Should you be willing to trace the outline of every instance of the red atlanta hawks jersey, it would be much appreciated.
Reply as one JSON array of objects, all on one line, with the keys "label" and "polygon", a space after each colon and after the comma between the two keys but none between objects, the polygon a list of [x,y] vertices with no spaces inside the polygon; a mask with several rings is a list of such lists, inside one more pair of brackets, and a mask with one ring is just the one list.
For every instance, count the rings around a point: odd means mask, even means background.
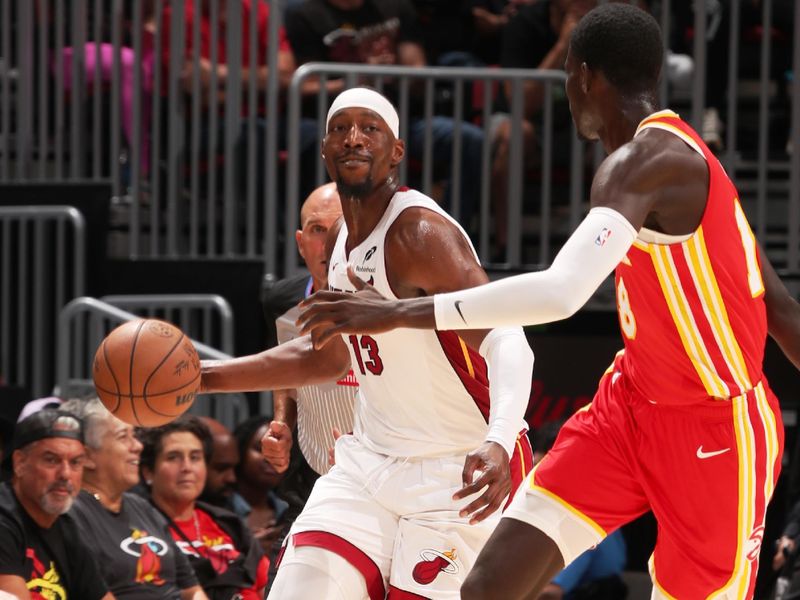
[{"label": "red atlanta hawks jersey", "polygon": [[706,206],[699,228],[688,236],[668,236],[643,228],[625,258],[616,268],[616,289],[619,319],[625,345],[623,371],[646,398],[660,404],[690,404],[709,398],[725,399],[737,396],[753,388],[762,379],[762,363],[767,327],[763,285],[756,241],[739,201],[737,191],[719,162],[692,128],[671,111],[660,111],[643,120],[635,135],[648,128],[657,128],[676,135],[707,160],[709,174],[709,187]]},{"label": "red atlanta hawks jersey", "polygon": [[[427,457],[453,454],[472,450],[484,441],[488,430],[489,400],[486,362],[454,333],[411,329],[398,329],[384,334],[370,335],[344,335],[343,339],[350,351],[353,371],[359,382],[359,393],[356,400],[354,434],[369,449],[385,455]],[[389,283],[385,260],[385,240],[390,227],[404,210],[413,207],[421,207],[443,215],[468,239],[462,228],[431,199],[414,190],[401,189],[394,195],[381,219],[367,238],[346,254],[347,224],[342,226],[329,262],[328,284],[333,289],[353,291],[346,272],[348,263],[357,276],[371,284],[386,297],[397,298]],[[520,420],[519,431],[526,426]]]}]

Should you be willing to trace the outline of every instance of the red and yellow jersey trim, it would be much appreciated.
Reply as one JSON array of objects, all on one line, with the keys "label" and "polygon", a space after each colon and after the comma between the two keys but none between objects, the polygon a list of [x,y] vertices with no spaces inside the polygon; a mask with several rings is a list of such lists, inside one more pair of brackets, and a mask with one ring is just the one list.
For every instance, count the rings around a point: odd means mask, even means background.
[{"label": "red and yellow jersey trim", "polygon": [[653,245],[650,250],[655,272],[657,276],[672,319],[683,345],[685,351],[709,396],[727,399],[731,395],[727,385],[715,368],[705,341],[700,332],[695,316],[680,279],[669,246]]},{"label": "red and yellow jersey trim", "polygon": [[701,148],[694,139],[687,133],[681,129],[667,122],[662,119],[680,119],[678,114],[670,110],[664,110],[653,114],[644,119],[638,126],[634,135],[638,135],[643,130],[649,128],[655,128],[667,131],[676,135],[701,155],[705,156]]}]

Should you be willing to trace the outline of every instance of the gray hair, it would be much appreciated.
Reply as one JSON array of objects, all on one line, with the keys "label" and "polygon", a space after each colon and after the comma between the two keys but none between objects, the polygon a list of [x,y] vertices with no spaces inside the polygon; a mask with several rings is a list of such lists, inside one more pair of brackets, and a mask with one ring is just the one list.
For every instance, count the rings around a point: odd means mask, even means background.
[{"label": "gray hair", "polygon": [[86,399],[71,399],[61,405],[60,409],[70,412],[82,420],[84,424],[84,429],[85,445],[94,450],[99,450],[102,445],[102,439],[111,424],[116,417],[108,411],[97,396]]}]

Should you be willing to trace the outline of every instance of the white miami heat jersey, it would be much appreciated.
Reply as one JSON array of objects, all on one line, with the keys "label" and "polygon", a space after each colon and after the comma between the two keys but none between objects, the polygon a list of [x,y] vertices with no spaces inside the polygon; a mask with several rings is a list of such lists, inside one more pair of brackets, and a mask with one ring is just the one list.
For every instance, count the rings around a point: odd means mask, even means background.
[{"label": "white miami heat jersey", "polygon": [[[425,457],[447,455],[471,451],[483,442],[488,431],[489,397],[486,364],[482,357],[466,345],[455,333],[410,329],[399,329],[388,333],[373,335],[344,335],[343,339],[350,351],[353,371],[359,383],[353,434],[369,449],[385,455]],[[443,215],[468,239],[462,228],[431,199],[415,190],[401,189],[393,197],[382,218],[368,237],[346,255],[345,246],[348,233],[346,224],[342,225],[329,264],[329,286],[335,290],[354,291],[347,277],[347,266],[387,298],[397,298],[388,282],[384,254],[385,237],[397,217],[407,208],[421,207]]]}]

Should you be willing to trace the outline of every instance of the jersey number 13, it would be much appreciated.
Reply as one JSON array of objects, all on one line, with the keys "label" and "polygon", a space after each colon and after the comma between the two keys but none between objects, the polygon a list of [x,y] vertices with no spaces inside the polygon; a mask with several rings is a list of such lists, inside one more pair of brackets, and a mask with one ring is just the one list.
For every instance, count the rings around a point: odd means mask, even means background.
[{"label": "jersey number 13", "polygon": [[349,335],[349,341],[352,346],[360,372],[364,376],[368,370],[372,374],[377,376],[381,375],[384,369],[383,363],[379,354],[379,350],[376,340],[370,336],[366,335],[361,336],[353,335]]}]

